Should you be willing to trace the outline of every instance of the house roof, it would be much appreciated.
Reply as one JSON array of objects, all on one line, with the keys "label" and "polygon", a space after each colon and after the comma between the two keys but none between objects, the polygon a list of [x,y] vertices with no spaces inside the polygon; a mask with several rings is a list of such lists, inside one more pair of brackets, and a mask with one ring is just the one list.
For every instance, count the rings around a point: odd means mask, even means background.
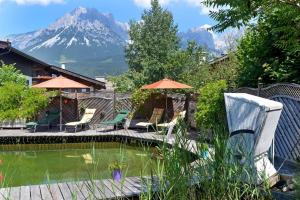
[{"label": "house roof", "polygon": [[229,59],[229,56],[226,54],[213,60],[208,63],[211,65],[215,65],[223,62]]},{"label": "house roof", "polygon": [[10,42],[2,41],[0,41],[0,49],[7,49],[7,52],[0,54],[0,56],[13,52],[25,58],[41,65],[53,71],[55,71],[70,78],[74,78],[78,80],[80,79],[85,81],[92,85],[97,89],[105,89],[105,83],[89,77],[61,68],[53,65],[51,65],[38,59],[23,52],[13,47],[12,47]]}]

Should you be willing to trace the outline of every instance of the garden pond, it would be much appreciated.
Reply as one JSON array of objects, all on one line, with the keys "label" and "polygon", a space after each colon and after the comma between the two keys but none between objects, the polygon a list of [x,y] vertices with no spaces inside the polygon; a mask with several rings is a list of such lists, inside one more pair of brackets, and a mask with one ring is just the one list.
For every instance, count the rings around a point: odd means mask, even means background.
[{"label": "garden pond", "polygon": [[86,180],[112,178],[112,173],[109,169],[109,165],[116,161],[124,163],[124,168],[122,172],[126,177],[133,176],[149,175],[156,162],[152,155],[156,152],[156,147],[143,147],[138,145],[134,145],[115,142],[102,142],[100,143],[84,143],[50,144],[31,144],[9,145],[4,145],[0,146],[0,178],[3,186],[9,187],[14,186],[38,184],[46,184],[56,182]]}]

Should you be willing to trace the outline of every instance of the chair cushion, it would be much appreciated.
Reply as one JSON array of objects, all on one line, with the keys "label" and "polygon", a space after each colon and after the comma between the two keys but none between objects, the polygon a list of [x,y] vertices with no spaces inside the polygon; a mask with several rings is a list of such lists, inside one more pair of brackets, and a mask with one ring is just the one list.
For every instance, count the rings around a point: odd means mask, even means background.
[{"label": "chair cushion", "polygon": [[27,125],[25,126],[34,126],[39,124],[36,122],[29,122],[25,124]]},{"label": "chair cushion", "polygon": [[141,126],[145,127],[153,125],[153,123],[145,122],[140,122],[135,125],[137,126]]},{"label": "chair cushion", "polygon": [[64,124],[67,126],[74,126],[82,124],[80,121],[76,121],[78,122],[71,122]]}]

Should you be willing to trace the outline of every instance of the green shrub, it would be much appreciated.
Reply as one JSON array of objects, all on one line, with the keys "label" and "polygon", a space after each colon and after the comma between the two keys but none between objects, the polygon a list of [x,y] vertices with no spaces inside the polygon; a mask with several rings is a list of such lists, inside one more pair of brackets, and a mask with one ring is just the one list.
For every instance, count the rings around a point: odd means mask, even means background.
[{"label": "green shrub", "polygon": [[6,83],[4,86],[0,87],[0,120],[12,120],[22,118],[28,119],[33,117],[41,110],[47,106],[50,100],[50,95],[53,93],[48,93],[43,89],[30,88],[26,86],[18,84],[12,83]]},{"label": "green shrub", "polygon": [[6,83],[11,82],[16,84],[25,85],[26,83],[26,79],[24,75],[18,70],[16,69],[14,65],[5,65],[3,62],[2,65],[0,67],[0,86],[2,86]]},{"label": "green shrub", "polygon": [[48,92],[44,89],[31,88],[27,86],[25,77],[12,65],[5,65],[3,64],[0,68],[0,120],[12,120],[22,118],[26,119],[34,117],[38,112],[46,107],[50,101],[50,97],[55,94],[52,92]]},{"label": "green shrub", "polygon": [[196,121],[199,128],[209,129],[213,129],[217,127],[218,125],[222,125],[223,126],[226,121],[225,118],[226,115],[225,112],[224,98],[223,94],[227,89],[227,84],[225,80],[222,80],[210,83],[209,83],[200,89],[200,97],[197,103],[197,111],[195,114]]}]

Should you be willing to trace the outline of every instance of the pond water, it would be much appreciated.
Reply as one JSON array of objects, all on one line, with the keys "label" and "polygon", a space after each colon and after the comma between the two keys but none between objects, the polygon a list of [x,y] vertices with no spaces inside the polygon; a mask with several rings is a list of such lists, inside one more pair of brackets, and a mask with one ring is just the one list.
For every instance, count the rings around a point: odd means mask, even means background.
[{"label": "pond water", "polygon": [[48,144],[37,144],[33,145],[29,144],[19,145],[4,145],[0,146],[0,180],[4,186],[15,186],[37,184],[42,184],[56,182],[111,178],[111,172],[108,166],[115,161],[122,161],[126,165],[122,171],[124,176],[132,176],[149,175],[156,162],[151,156],[156,148],[152,147],[142,147],[133,145],[123,144],[115,142],[104,142],[102,143],[96,143]]}]

